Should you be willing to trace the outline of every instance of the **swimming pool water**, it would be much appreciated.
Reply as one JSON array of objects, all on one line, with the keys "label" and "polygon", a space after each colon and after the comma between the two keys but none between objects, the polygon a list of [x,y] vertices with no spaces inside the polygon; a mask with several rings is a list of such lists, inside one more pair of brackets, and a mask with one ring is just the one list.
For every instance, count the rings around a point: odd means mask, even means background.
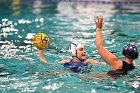
[{"label": "swimming pool water", "polygon": [[[90,73],[79,74],[65,71],[62,65],[56,63],[63,59],[71,58],[69,54],[66,52],[67,46],[71,41],[83,42],[85,46],[88,58],[96,59],[101,62],[103,61],[100,57],[97,51],[95,44],[95,27],[94,18],[99,15],[103,15],[105,23],[103,29],[103,35],[106,48],[116,55],[121,59],[124,57],[121,54],[122,49],[126,44],[131,43],[136,43],[137,47],[140,52],[140,7],[135,5],[117,5],[103,4],[67,2],[49,3],[38,0],[36,0],[33,2],[23,2],[20,0],[11,0],[11,2],[0,2],[0,93],[72,93],[70,92],[77,93],[140,93],[140,70],[139,64],[140,59],[135,60],[135,64],[138,68],[130,72],[130,76],[113,79],[115,78],[94,78],[92,74]],[[47,65],[43,64],[39,61],[36,48],[32,45],[31,41],[32,35],[39,32],[47,33],[50,39],[50,43],[49,48],[45,50],[45,56],[48,62],[54,63],[54,65]],[[108,65],[96,65],[92,67],[92,73],[102,74],[106,74],[109,70]]]}]

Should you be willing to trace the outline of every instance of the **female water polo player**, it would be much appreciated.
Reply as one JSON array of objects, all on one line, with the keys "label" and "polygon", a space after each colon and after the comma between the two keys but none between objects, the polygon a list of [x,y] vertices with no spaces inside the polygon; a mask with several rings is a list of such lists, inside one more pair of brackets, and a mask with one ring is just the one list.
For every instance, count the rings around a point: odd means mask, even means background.
[{"label": "female water polo player", "polygon": [[97,19],[95,19],[96,27],[96,46],[98,50],[98,52],[103,60],[107,63],[108,63],[110,67],[110,71],[108,73],[109,76],[113,76],[114,77],[118,76],[127,75],[128,73],[128,71],[130,71],[134,69],[136,67],[133,64],[133,60],[137,58],[138,58],[138,53],[139,55],[137,48],[134,44],[129,44],[123,49],[122,53],[125,57],[123,61],[119,59],[113,54],[107,50],[104,46],[102,35],[103,20],[103,16],[99,16],[101,17],[97,17]]},{"label": "female water polo player", "polygon": [[[69,69],[74,72],[89,72],[90,68],[91,70],[92,65],[89,67],[87,63],[96,64],[107,64],[103,62],[98,62],[97,60],[89,59],[86,58],[86,52],[83,44],[79,43],[70,43],[69,47],[68,45],[68,50],[71,54],[72,55],[72,59],[69,59],[63,60],[57,63],[63,64],[66,69]],[[39,56],[42,62],[44,63],[48,63],[45,58],[44,55],[44,50],[38,50],[39,54]]]},{"label": "female water polo player", "polygon": [[72,55],[72,59],[63,60],[58,63],[64,64],[64,67],[69,69],[74,72],[83,72],[81,73],[85,72],[89,72],[91,68],[91,66],[89,67],[87,63],[96,64],[106,64],[103,62],[98,62],[97,60],[89,59],[86,58],[86,52],[83,44],[79,43],[70,43],[69,47],[68,45],[68,50],[71,54]]}]

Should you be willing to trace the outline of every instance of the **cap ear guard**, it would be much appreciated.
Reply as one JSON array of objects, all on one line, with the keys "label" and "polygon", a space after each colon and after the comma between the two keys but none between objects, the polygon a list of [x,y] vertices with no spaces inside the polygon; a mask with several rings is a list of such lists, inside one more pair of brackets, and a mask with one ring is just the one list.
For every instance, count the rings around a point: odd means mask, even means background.
[{"label": "cap ear guard", "polygon": [[76,50],[77,44],[73,43],[72,43],[68,46],[68,50],[72,55],[73,57],[76,56]]}]

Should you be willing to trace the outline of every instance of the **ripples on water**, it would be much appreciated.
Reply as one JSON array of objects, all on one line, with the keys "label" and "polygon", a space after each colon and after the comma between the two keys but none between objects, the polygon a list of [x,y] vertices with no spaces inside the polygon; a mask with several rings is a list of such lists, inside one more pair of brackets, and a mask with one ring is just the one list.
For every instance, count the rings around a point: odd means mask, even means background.
[{"label": "ripples on water", "polygon": [[[49,49],[46,50],[45,55],[49,62],[56,63],[60,60],[65,59],[71,57],[65,52],[67,44],[71,41],[76,41],[83,42],[85,45],[88,57],[102,61],[99,56],[96,49],[95,44],[95,29],[94,18],[98,15],[103,15],[105,23],[103,30],[103,36],[105,40],[105,45],[110,51],[114,53],[120,58],[123,56],[120,56],[121,50],[124,46],[126,44],[130,42],[135,42],[140,50],[140,15],[140,6],[123,5],[125,6],[116,5],[118,6],[106,4],[108,5],[98,4],[98,5],[90,3],[74,3],[62,2],[55,4],[50,4],[35,0],[34,2],[30,3],[28,2],[24,3],[19,0],[14,0],[10,3],[0,3],[0,66],[0,92],[5,93],[26,92],[39,92],[43,93],[45,92],[56,93],[54,92],[62,93],[66,93],[67,88],[67,92],[86,93],[103,93],[101,92],[110,93],[114,92],[129,93],[136,93],[140,92],[139,87],[140,83],[139,82],[139,68],[131,72],[132,74],[136,73],[135,76],[126,77],[118,79],[110,79],[112,80],[104,79],[93,79],[92,75],[86,74],[78,74],[65,72],[52,74],[48,73],[57,70],[63,70],[63,66],[59,65],[48,66],[40,63],[37,55],[37,51],[32,45],[31,39],[34,34],[39,32],[43,32],[48,34],[50,38],[50,44]],[[91,71],[101,72],[105,72],[105,73],[109,70],[109,66],[95,66]],[[139,59],[137,59],[135,64],[139,67]]]}]

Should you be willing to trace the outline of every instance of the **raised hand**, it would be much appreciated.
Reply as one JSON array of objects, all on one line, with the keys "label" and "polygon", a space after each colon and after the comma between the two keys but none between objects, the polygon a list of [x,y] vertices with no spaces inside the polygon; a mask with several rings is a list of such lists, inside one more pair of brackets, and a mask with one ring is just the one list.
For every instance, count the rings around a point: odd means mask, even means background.
[{"label": "raised hand", "polygon": [[96,29],[102,29],[104,23],[103,20],[103,16],[99,15],[101,16],[97,16],[96,19],[94,19],[96,25]]}]

